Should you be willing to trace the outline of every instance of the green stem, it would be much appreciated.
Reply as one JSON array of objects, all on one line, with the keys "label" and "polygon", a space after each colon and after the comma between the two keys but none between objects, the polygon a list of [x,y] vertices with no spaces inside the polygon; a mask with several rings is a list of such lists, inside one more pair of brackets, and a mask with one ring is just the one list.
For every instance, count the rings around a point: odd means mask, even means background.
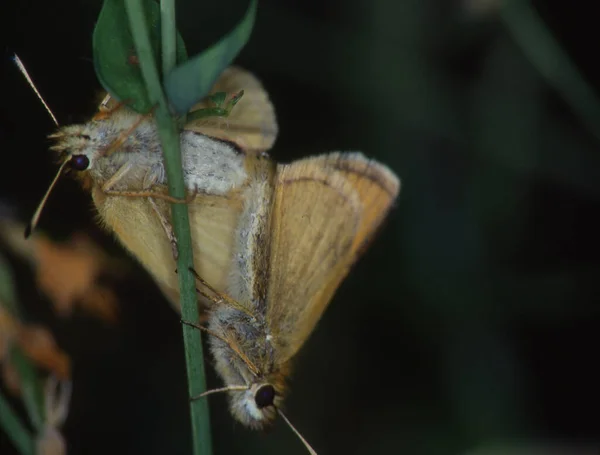
[{"label": "green stem", "polygon": [[176,65],[177,50],[176,47],[177,42],[176,37],[175,6],[174,0],[160,0],[161,22],[161,37],[162,63],[163,77],[166,77]]},{"label": "green stem", "polygon": [[502,19],[512,37],[532,63],[546,80],[557,90],[596,138],[600,140],[600,129],[597,122],[600,117],[600,103],[596,94],[559,43],[553,36],[528,0],[508,0],[502,10]]},{"label": "green stem", "polygon": [[4,396],[0,393],[0,426],[11,440],[14,445],[22,455],[34,455],[34,443],[32,435],[22,424],[20,420]]},{"label": "green stem", "polygon": [[[35,367],[16,345],[12,344],[8,350],[8,359],[15,367],[21,383],[22,397],[27,413],[32,424],[37,431],[41,428],[45,419],[44,399]],[[14,280],[8,264],[0,255],[0,303],[9,314],[18,321],[24,321],[24,316],[18,304],[13,286]]]},{"label": "green stem", "polygon": [[21,384],[23,401],[29,417],[34,428],[39,431],[43,426],[45,419],[44,398],[35,367],[16,345],[10,348],[10,360],[17,370]]},{"label": "green stem", "polygon": [[[163,150],[170,195],[181,199],[185,198],[185,186],[183,177],[179,135],[176,121],[170,114],[167,101],[163,92],[149,37],[148,27],[144,19],[142,0],[125,0],[125,5],[129,19],[130,27],[140,64],[141,71],[152,103],[157,105],[155,118]],[[178,240],[178,273],[180,289],[182,318],[187,321],[199,322],[199,316],[194,278],[190,271],[193,266],[193,254],[187,206],[183,204],[171,204],[174,231]],[[203,354],[200,331],[182,323],[188,382],[189,397],[200,394],[206,390]],[[207,400],[195,400],[190,402],[193,447],[195,455],[207,455],[212,453],[209,413]],[[174,26],[163,25],[163,35],[165,30],[175,30]]]}]

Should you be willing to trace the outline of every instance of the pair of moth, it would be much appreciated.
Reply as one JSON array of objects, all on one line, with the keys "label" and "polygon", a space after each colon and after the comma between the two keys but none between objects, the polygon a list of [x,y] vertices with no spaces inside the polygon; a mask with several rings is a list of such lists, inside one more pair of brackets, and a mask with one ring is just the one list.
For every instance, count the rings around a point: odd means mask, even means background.
[{"label": "pair of moth", "polygon": [[[259,81],[246,71],[232,66],[225,71],[213,89],[218,92],[245,93],[226,119],[211,118],[186,124],[181,133],[181,150],[194,252],[194,269],[200,277],[207,303],[209,342],[216,369],[226,386],[231,412],[236,419],[255,430],[268,426],[279,414],[289,423],[279,409],[286,392],[285,382],[291,360],[308,338],[343,278],[371,240],[399,193],[399,179],[389,168],[358,153],[331,153],[284,164],[275,164],[267,154],[275,140],[278,129],[273,106]],[[51,149],[60,152],[61,166],[53,184],[66,166],[75,169],[92,196],[100,220],[147,269],[174,306],[178,307],[179,288],[174,255],[176,239],[173,233],[162,152],[153,118],[136,113],[106,96],[96,116],[86,124],[66,126],[50,136],[57,142]],[[192,110],[210,106],[205,101]]]}]

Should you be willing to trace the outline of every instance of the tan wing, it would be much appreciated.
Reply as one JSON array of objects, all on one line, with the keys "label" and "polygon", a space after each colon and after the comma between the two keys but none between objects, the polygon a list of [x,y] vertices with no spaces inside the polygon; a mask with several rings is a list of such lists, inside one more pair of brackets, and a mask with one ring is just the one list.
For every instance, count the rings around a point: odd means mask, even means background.
[{"label": "tan wing", "polygon": [[[270,150],[277,136],[278,128],[274,109],[265,90],[260,82],[249,72],[238,67],[233,66],[226,69],[217,81],[210,93],[227,92],[227,99],[244,89],[244,94],[240,101],[234,106],[228,117],[215,117],[189,122],[184,128],[214,137],[234,142],[246,152],[260,152]],[[207,107],[207,102],[201,102],[193,107],[191,111]]]},{"label": "tan wing", "polygon": [[[139,261],[153,277],[177,311],[179,311],[179,287],[175,261],[173,257],[171,246],[157,215],[146,198],[106,196],[98,187],[94,185],[92,196],[99,213],[101,222],[115,232],[118,239]],[[213,287],[224,293],[229,272],[237,225],[242,203],[238,193],[233,192],[228,196],[199,195],[188,205],[194,250],[194,269]],[[166,201],[157,199],[156,203],[162,213],[170,220],[170,209]]]},{"label": "tan wing", "polygon": [[399,192],[399,180],[388,168],[357,153],[333,153],[278,167],[272,219],[269,286],[267,293],[267,320],[278,346],[278,362],[285,362],[297,352],[313,329],[337,288],[388,212]]},{"label": "tan wing", "polygon": [[[244,94],[240,101],[234,106],[228,117],[212,117],[191,122],[185,125],[184,129],[198,132],[213,137],[233,142],[246,152],[258,153],[269,150],[275,142],[278,132],[278,128],[274,108],[266,91],[258,79],[249,72],[236,66],[231,66],[225,70],[215,84],[210,93],[227,92],[227,99],[244,89]],[[117,107],[119,103],[106,93],[99,107],[101,111],[109,111]],[[210,106],[204,101],[193,106],[190,112]]]}]

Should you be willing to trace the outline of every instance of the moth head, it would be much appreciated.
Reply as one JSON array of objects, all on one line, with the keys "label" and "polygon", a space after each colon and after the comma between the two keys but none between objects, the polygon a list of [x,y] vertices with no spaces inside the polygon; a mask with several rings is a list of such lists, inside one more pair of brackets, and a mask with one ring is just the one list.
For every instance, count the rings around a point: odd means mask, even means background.
[{"label": "moth head", "polygon": [[249,386],[233,385],[207,391],[193,399],[204,397],[213,393],[228,392],[230,397],[230,406],[233,416],[239,421],[250,428],[258,430],[265,429],[272,425],[277,416],[281,417],[290,428],[302,442],[310,455],[317,455],[315,451],[294,426],[280,409],[285,391],[282,374],[271,375],[270,380],[257,380]]},{"label": "moth head", "polygon": [[57,141],[50,149],[61,153],[62,162],[53,180],[37,208],[25,232],[27,238],[36,226],[44,206],[52,190],[65,169],[68,168],[80,172],[80,177],[85,187],[90,178],[88,171],[94,168],[94,164],[98,159],[109,155],[115,148],[114,144],[119,145],[118,141],[120,130],[114,126],[118,123],[111,118],[94,120],[85,124],[65,126],[48,137]]},{"label": "moth head", "polygon": [[253,384],[245,390],[236,390],[230,392],[230,408],[233,415],[236,419],[245,425],[253,429],[263,429],[272,425],[278,414],[278,409],[282,402],[283,398],[283,390],[279,390],[276,386],[268,382],[261,381]]},{"label": "moth head", "polygon": [[72,125],[62,128],[57,132],[48,137],[56,140],[56,144],[50,148],[61,153],[68,167],[77,171],[85,171],[91,169],[98,158],[102,157],[105,151],[107,142],[106,140],[107,136],[103,133],[101,128],[95,120],[86,124],[78,125]]},{"label": "moth head", "polygon": [[315,451],[279,408],[284,396],[283,375],[272,375],[269,381],[257,381],[244,390],[238,390],[231,392],[230,399],[230,405],[232,413],[237,420],[253,429],[265,429],[272,425],[277,416],[281,417],[290,428],[302,442],[310,455],[318,455]]}]

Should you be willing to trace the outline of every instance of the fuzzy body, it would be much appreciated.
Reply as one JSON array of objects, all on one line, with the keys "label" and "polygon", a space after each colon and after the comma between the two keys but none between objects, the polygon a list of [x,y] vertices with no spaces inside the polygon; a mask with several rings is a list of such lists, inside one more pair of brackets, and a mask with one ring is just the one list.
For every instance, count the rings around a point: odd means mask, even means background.
[{"label": "fuzzy body", "polygon": [[[259,315],[252,317],[242,311],[226,306],[221,306],[213,311],[209,320],[209,330],[223,338],[210,337],[210,347],[215,363],[215,368],[227,385],[248,386],[248,391],[229,391],[229,404],[232,415],[243,424],[254,429],[262,429],[271,425],[277,414],[275,409],[281,405],[286,393],[285,378],[288,373],[287,365],[277,364],[275,360],[275,347],[268,336],[268,327],[264,318]],[[275,390],[274,406],[258,408],[255,401],[254,390],[264,384],[271,384]],[[244,358],[237,354],[242,353]]]},{"label": "fuzzy body", "polygon": [[275,354],[276,349],[265,318],[267,280],[264,274],[268,272],[269,235],[275,170],[275,164],[264,155],[252,161],[251,173],[252,177],[245,188],[242,198],[244,202],[236,231],[230,272],[226,288],[227,292],[245,311],[224,305],[216,307],[209,318],[209,330],[220,336],[208,338],[215,363],[215,368],[227,385],[249,386],[247,391],[230,391],[230,409],[234,417],[245,425],[255,429],[260,429],[270,425],[277,415],[272,405],[258,409],[253,392],[262,385],[269,384],[275,388],[275,407],[281,403],[285,394],[284,378],[287,370],[285,366],[276,363]]},{"label": "fuzzy body", "polygon": [[[121,191],[147,190],[153,186],[166,184],[166,175],[161,146],[154,121],[123,107],[108,116],[94,120],[82,125],[67,126],[51,137],[57,138],[57,144],[52,149],[66,152],[68,156],[85,155],[89,161],[89,176],[97,184],[111,182],[110,190]],[[233,144],[192,131],[182,131],[180,139],[185,185],[188,190],[211,194],[222,195],[244,183],[248,177],[244,165],[244,155]],[[124,173],[118,178],[114,178],[119,171]]]},{"label": "fuzzy body", "polygon": [[[166,179],[161,146],[153,120],[139,115],[122,106],[108,115],[101,115],[86,124],[66,126],[51,136],[58,142],[51,149],[64,153],[66,161],[77,155],[88,157],[88,169],[77,174],[90,191],[102,225],[114,233],[119,240],[142,264],[149,271],[177,310],[179,305],[179,287],[175,261],[172,254],[172,246],[156,213],[147,197],[129,197],[107,194],[106,191],[121,192],[149,191],[166,194]],[[243,204],[237,200],[247,186],[249,158],[232,143],[206,136],[198,132],[183,130],[180,136],[184,176],[188,191],[196,193],[193,203],[189,204],[190,222],[193,228],[195,270],[216,288],[225,289],[229,274],[237,222]],[[169,223],[172,217],[169,202],[154,198],[154,205]]]},{"label": "fuzzy body", "polygon": [[[289,373],[290,361],[310,335],[337,288],[387,213],[399,190],[399,183],[395,175],[384,166],[366,158],[360,153],[331,153],[272,168],[257,166],[247,187],[234,245],[232,268],[226,292],[239,306],[218,305],[209,318],[209,328],[216,336],[209,338],[216,369],[228,386],[246,386],[247,390],[229,392],[230,410],[235,418],[251,428],[260,429],[271,424],[286,393],[285,378]],[[266,385],[273,387],[274,397],[272,404],[265,406],[259,392]]]}]

